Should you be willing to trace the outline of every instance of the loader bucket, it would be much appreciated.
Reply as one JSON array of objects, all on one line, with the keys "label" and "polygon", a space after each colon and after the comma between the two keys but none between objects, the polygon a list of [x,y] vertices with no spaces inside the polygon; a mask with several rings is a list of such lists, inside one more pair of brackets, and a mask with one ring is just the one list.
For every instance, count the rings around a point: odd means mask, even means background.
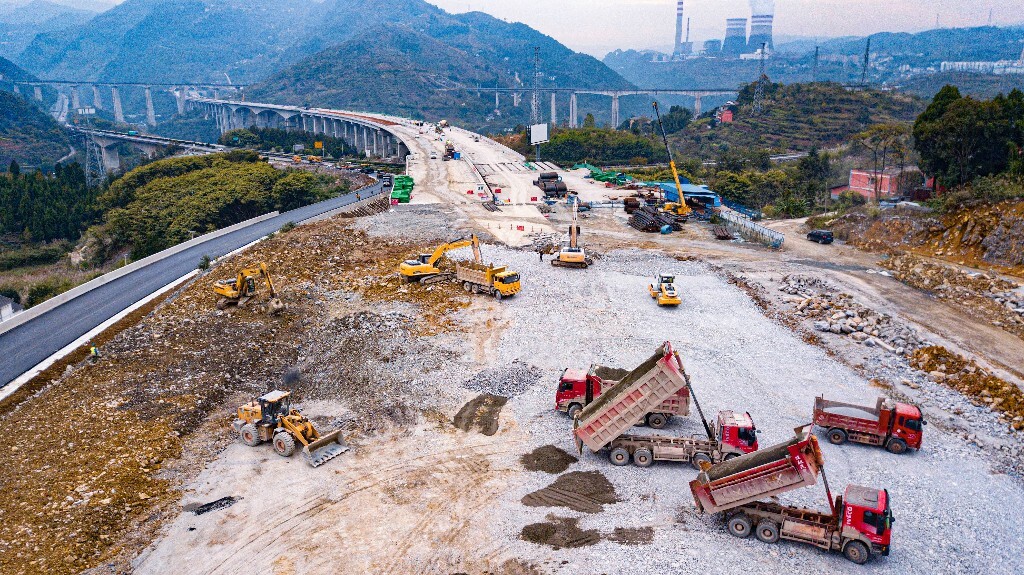
[{"label": "loader bucket", "polygon": [[350,449],[343,437],[340,430],[336,430],[307,445],[303,450],[303,456],[311,466],[317,467]]}]

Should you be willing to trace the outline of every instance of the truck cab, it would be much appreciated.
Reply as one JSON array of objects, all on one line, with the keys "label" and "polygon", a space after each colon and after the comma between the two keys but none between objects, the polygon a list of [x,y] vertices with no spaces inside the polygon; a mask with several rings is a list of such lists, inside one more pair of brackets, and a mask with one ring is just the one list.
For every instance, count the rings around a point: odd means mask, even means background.
[{"label": "truck cab", "polygon": [[721,444],[721,451],[739,455],[755,452],[758,448],[757,430],[749,413],[739,414],[727,410],[719,412],[715,425],[715,433]]},{"label": "truck cab", "polygon": [[494,288],[504,296],[510,296],[519,292],[521,288],[520,280],[520,276],[517,272],[511,271],[502,271],[494,275]]},{"label": "truck cab", "polygon": [[924,421],[920,409],[916,406],[903,403],[897,403],[891,413],[890,430],[891,437],[903,440],[909,448],[920,449],[922,442]]},{"label": "truck cab", "polygon": [[842,550],[848,559],[856,563],[864,563],[870,555],[889,555],[891,528],[894,519],[891,510],[888,491],[853,485],[849,485],[842,498],[837,498],[836,510],[841,510],[840,531]]},{"label": "truck cab", "polygon": [[597,378],[588,378],[588,371],[581,369],[566,368],[559,379],[556,391],[556,410],[566,413],[572,418],[587,405],[601,394],[601,380]]}]

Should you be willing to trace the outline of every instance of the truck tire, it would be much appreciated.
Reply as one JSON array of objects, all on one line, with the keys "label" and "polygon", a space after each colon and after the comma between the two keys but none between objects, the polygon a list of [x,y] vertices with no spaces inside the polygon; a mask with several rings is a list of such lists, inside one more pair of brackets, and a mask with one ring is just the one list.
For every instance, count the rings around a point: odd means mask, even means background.
[{"label": "truck tire", "polygon": [[289,457],[294,453],[295,447],[295,441],[291,434],[285,431],[283,431],[275,434],[273,438],[273,445],[275,452],[284,457]]},{"label": "truck tire", "polygon": [[660,429],[664,428],[668,424],[669,418],[665,414],[657,413],[651,413],[647,415],[646,422],[648,426],[654,429]]},{"label": "truck tire", "polygon": [[254,424],[249,423],[242,426],[239,431],[240,438],[243,443],[249,446],[258,446],[261,442],[258,432]]},{"label": "truck tire", "polygon": [[642,448],[635,451],[633,455],[633,461],[636,466],[641,467],[648,467],[652,465],[654,460],[653,455],[649,449]]},{"label": "truck tire", "polygon": [[723,460],[725,461],[729,461],[736,458],[741,456],[741,454],[737,453],[728,453],[724,455]]},{"label": "truck tire", "polygon": [[701,471],[701,463],[703,462],[711,466],[712,462],[711,458],[708,454],[702,453],[697,453],[691,458],[691,463],[696,470]]},{"label": "truck tire", "polygon": [[901,439],[897,438],[893,438],[887,443],[886,448],[890,453],[897,454],[902,454],[906,452],[908,448],[906,442]]},{"label": "truck tire", "polygon": [[764,519],[757,524],[755,532],[756,538],[762,542],[771,544],[780,541],[780,534],[779,527],[775,522],[768,519]]},{"label": "truck tire", "polygon": [[503,298],[503,296],[501,292],[499,291],[495,291],[494,294],[495,299],[500,302]]},{"label": "truck tire", "polygon": [[478,294],[480,290],[479,286],[475,284],[474,283],[471,287],[471,290],[473,294]]},{"label": "truck tire", "polygon": [[567,408],[567,413],[570,419],[575,419],[578,413],[583,410],[582,405],[577,403],[573,403]]},{"label": "truck tire", "polygon": [[463,282],[463,287],[464,291],[468,293],[471,292],[472,284],[471,286],[470,282],[466,281],[467,282]]},{"label": "truck tire", "polygon": [[609,454],[609,459],[612,464],[618,466],[623,466],[629,463],[630,457],[628,450],[622,447],[618,447],[611,450]]},{"label": "truck tire", "polygon": [[832,428],[828,430],[827,435],[829,442],[835,445],[841,445],[847,442],[848,438],[847,434],[844,430],[837,428]]},{"label": "truck tire", "polygon": [[844,556],[849,560],[859,565],[866,563],[870,556],[869,551],[866,545],[859,541],[851,541],[846,546],[843,551]]},{"label": "truck tire", "polygon": [[738,514],[728,520],[727,528],[730,534],[739,538],[748,538],[752,531],[752,523],[749,517],[744,514]]}]

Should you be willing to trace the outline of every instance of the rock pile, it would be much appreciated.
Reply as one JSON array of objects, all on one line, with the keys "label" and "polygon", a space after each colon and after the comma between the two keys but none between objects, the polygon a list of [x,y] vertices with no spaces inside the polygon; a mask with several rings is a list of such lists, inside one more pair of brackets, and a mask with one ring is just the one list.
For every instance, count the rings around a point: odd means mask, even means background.
[{"label": "rock pile", "polygon": [[543,373],[539,368],[517,360],[507,367],[491,368],[481,371],[465,382],[463,386],[473,391],[509,397],[513,397],[522,393],[542,379]]},{"label": "rock pile", "polygon": [[816,331],[848,336],[855,341],[871,347],[878,347],[901,356],[926,344],[916,330],[893,320],[891,316],[879,313],[854,302],[851,295],[833,291],[831,286],[819,279],[800,276],[785,276],[781,282],[780,291],[790,294],[783,299],[795,306],[795,315],[813,320]]}]

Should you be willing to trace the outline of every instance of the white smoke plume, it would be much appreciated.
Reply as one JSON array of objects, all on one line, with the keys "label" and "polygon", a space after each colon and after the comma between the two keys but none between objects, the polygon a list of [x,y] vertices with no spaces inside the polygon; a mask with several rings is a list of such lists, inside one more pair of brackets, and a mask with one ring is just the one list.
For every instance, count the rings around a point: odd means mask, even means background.
[{"label": "white smoke plume", "polygon": [[750,0],[752,15],[774,15],[774,10],[775,4],[774,0]]}]

